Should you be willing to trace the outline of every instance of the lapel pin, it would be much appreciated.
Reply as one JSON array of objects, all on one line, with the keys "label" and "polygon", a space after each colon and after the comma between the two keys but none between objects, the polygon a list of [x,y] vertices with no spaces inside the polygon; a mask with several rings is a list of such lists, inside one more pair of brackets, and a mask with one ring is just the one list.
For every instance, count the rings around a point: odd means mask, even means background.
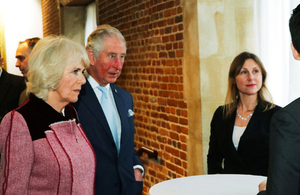
[{"label": "lapel pin", "polygon": [[128,111],[128,117],[130,117],[134,115],[134,113],[130,108]]}]

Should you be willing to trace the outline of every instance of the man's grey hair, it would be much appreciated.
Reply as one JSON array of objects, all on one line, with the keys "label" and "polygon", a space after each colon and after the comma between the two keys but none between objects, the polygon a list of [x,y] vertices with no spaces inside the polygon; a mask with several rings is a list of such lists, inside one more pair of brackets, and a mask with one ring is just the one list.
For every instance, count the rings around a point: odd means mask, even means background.
[{"label": "man's grey hair", "polygon": [[97,27],[97,29],[92,32],[89,36],[87,40],[86,50],[92,50],[95,58],[98,59],[99,53],[103,51],[104,49],[105,37],[112,37],[116,36],[125,42],[125,48],[126,46],[126,42],[124,37],[121,32],[117,29],[109,25],[105,24]]}]

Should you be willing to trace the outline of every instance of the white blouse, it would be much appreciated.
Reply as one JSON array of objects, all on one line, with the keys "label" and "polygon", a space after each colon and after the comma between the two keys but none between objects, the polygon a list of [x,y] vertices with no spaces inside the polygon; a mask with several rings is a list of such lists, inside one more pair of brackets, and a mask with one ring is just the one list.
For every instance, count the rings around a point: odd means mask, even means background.
[{"label": "white blouse", "polygon": [[244,132],[246,128],[246,126],[242,127],[236,126],[234,126],[232,137],[232,140],[234,145],[237,151],[238,149],[238,147],[240,139]]}]

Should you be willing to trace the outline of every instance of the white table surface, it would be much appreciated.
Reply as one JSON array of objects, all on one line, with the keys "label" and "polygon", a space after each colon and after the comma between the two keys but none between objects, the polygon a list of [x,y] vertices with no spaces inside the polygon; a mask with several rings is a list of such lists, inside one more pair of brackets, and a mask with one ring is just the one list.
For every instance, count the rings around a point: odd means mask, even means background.
[{"label": "white table surface", "polygon": [[161,182],[151,187],[149,191],[149,195],[256,195],[258,192],[258,185],[267,178],[263,176],[244,175],[232,174],[217,174],[215,175],[206,175],[192,176],[174,179]]}]

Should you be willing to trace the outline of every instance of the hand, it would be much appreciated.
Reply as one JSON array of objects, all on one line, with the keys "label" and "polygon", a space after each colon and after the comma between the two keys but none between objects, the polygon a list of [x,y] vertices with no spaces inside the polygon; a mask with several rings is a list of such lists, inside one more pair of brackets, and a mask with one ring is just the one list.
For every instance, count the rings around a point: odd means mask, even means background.
[{"label": "hand", "polygon": [[134,169],[135,179],[137,181],[143,181],[142,172],[140,169]]},{"label": "hand", "polygon": [[267,180],[264,181],[259,184],[259,193],[261,191],[265,191],[266,190]]}]

